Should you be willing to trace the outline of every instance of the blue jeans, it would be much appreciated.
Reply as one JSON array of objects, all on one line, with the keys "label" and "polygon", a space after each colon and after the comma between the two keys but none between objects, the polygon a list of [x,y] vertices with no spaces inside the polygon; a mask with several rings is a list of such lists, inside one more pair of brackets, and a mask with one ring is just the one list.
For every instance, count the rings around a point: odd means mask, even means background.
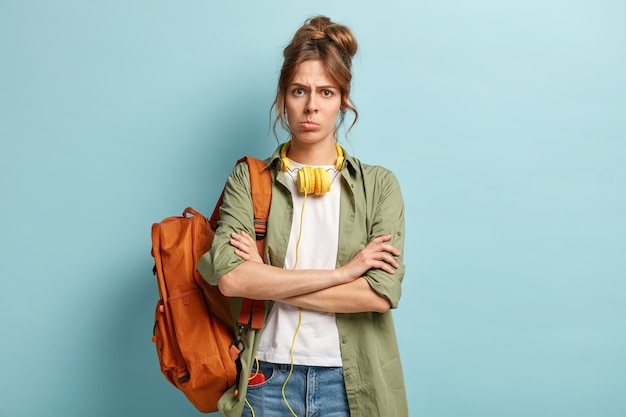
[{"label": "blue jeans", "polygon": [[[350,417],[350,413],[344,383],[342,367],[322,367],[294,365],[292,374],[285,388],[285,396],[289,405],[298,417]],[[260,361],[260,370],[266,377],[266,381],[256,385],[248,386],[246,399],[251,406],[245,405],[242,417],[252,417],[251,405],[256,417],[277,417],[282,416],[289,417],[293,416],[282,396],[282,386],[289,374],[290,364],[276,364]]]}]

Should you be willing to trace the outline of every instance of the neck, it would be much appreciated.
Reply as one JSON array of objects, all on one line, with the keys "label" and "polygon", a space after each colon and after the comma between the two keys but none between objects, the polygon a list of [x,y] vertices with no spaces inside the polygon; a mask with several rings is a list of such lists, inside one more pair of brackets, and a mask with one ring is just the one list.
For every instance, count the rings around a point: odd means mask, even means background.
[{"label": "neck", "polygon": [[289,148],[287,152],[287,157],[296,162],[306,165],[335,165],[338,156],[335,142],[326,141],[321,143],[314,143],[310,144],[292,140],[289,144]]}]

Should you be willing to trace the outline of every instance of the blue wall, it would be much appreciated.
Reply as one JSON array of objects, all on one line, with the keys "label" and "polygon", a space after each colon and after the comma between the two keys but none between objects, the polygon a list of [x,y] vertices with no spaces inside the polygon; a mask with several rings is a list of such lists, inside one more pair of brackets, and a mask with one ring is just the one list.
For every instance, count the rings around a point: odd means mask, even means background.
[{"label": "blue wall", "polygon": [[264,157],[276,146],[267,123],[283,46],[305,18],[321,12],[353,27],[362,47],[354,64],[354,97],[362,117],[349,136],[348,151],[366,161],[391,167],[398,175],[406,198],[408,236],[405,253],[408,267],[401,307],[395,313],[407,379],[411,415],[430,417],[616,417],[625,415],[626,325],[626,109],[625,4],[616,0],[580,1],[550,0],[402,2],[320,1],[313,5],[287,1],[33,1],[1,0],[0,5],[0,355],[3,361],[0,382],[0,416],[190,416],[198,414],[160,375],[151,336],[156,287],[151,271],[149,226],[189,205],[208,214],[234,161],[244,153]]}]

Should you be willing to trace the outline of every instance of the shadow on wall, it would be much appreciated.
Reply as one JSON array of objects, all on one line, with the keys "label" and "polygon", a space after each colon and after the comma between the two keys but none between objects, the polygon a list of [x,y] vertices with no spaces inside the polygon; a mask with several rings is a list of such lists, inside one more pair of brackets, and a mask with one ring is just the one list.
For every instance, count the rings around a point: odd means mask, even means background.
[{"label": "shadow on wall", "polygon": [[[95,394],[99,396],[98,407],[90,410],[89,416],[136,416],[148,412],[153,416],[173,416],[198,415],[195,410],[178,390],[169,384],[160,372],[155,346],[151,340],[153,324],[154,309],[158,298],[156,279],[152,274],[152,264],[147,262],[133,262],[133,267],[122,273],[126,278],[126,285],[119,290],[116,299],[111,299],[111,307],[103,321],[100,362],[96,368],[97,382],[94,387]],[[149,246],[143,254],[149,254]]]},{"label": "shadow on wall", "polygon": [[[156,280],[152,273],[153,260],[150,254],[150,232],[151,222],[147,221],[144,228],[146,246],[133,248],[133,256],[124,263],[116,264],[128,266],[120,271],[103,271],[102,275],[120,274],[126,278],[116,281],[122,283],[119,288],[111,289],[111,304],[102,321],[101,338],[103,346],[96,369],[97,380],[92,395],[97,395],[96,407],[89,406],[89,416],[133,416],[148,412],[153,416],[196,416],[200,414],[177,389],[169,384],[160,371],[155,347],[151,340],[154,320],[154,311],[158,296]],[[238,157],[249,155],[264,158],[272,152],[276,143],[269,126],[269,109],[273,95],[252,95],[243,87],[242,92],[228,99],[221,108],[231,110],[227,114],[207,115],[206,122],[195,140],[197,148],[192,151],[190,157],[199,167],[199,177],[191,177],[187,187],[204,191],[197,193],[196,201],[184,202],[180,208],[181,212],[188,205],[198,207],[205,215],[209,215],[228,175]],[[186,163],[182,161],[176,164],[184,167]]]},{"label": "shadow on wall", "polygon": [[[222,100],[222,109],[229,109],[219,114],[207,114],[201,123],[198,134],[194,142],[198,146],[193,151],[193,163],[201,166],[198,177],[193,180],[198,182],[196,188],[203,191],[197,195],[198,202],[195,207],[208,216],[213,208],[226,179],[238,159],[246,155],[263,159],[271,155],[278,143],[272,131],[273,120],[270,120],[270,107],[274,97],[274,92],[269,89],[259,91],[255,94],[250,93],[255,87],[245,88],[243,85],[239,91]],[[285,133],[278,129],[279,134]]]}]

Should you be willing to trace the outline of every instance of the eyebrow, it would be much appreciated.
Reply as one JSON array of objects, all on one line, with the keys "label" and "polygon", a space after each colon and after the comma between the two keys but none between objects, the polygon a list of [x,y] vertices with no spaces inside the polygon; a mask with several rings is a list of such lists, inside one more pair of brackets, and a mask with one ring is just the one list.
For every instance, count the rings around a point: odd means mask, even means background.
[{"label": "eyebrow", "polygon": [[[290,86],[291,88],[295,88],[294,87],[307,89],[310,87],[303,84],[297,83],[291,83]],[[335,86],[331,85],[323,85],[316,88],[321,89],[331,89],[338,90],[339,88]]]}]

